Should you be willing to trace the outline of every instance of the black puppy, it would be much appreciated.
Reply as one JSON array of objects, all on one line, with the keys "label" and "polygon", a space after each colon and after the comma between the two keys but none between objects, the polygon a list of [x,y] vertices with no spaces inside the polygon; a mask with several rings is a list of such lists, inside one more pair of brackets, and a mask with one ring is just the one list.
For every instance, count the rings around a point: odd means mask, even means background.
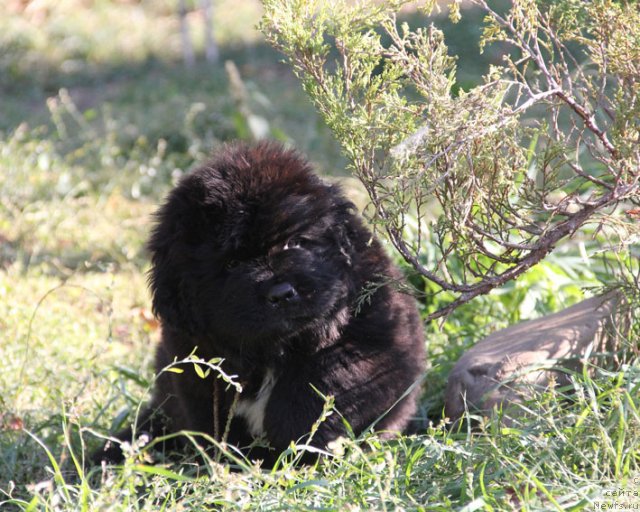
[{"label": "black puppy", "polygon": [[[424,360],[423,328],[413,299],[389,283],[401,276],[336,186],[326,184],[313,174],[308,163],[296,153],[271,142],[252,145],[237,144],[224,147],[211,161],[183,178],[156,215],[158,221],[148,245],[152,258],[150,277],[154,311],[162,322],[162,339],[156,355],[156,371],[195,352],[202,359],[223,358],[222,367],[226,373],[236,375],[244,391],[238,396],[213,374],[204,379],[186,365],[183,373],[162,372],[158,378],[151,404],[138,421],[137,431],[146,431],[152,436],[183,430],[198,431],[220,438],[229,416],[228,443],[245,448],[257,438],[265,439],[272,450],[251,451],[249,456],[264,459],[266,466],[293,441],[303,440],[321,414],[324,402],[319,393],[334,397],[336,411],[321,424],[311,443],[322,448],[346,432],[341,415],[357,435],[378,419],[377,431],[403,431],[414,414]],[[99,459],[117,461],[123,458],[119,446],[111,446],[97,454]],[[368,300],[361,301],[363,290],[372,283],[382,283]],[[131,428],[117,435],[121,440],[131,440]]]}]

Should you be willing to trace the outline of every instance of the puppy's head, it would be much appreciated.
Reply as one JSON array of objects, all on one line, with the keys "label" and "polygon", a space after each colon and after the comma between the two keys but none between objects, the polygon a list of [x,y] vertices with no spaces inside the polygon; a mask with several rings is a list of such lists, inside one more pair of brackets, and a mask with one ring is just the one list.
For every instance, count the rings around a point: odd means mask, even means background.
[{"label": "puppy's head", "polygon": [[157,214],[157,224],[149,241],[152,263],[150,278],[154,310],[165,324],[205,339],[228,345],[280,341],[307,330],[332,335],[346,320],[350,298],[361,283],[355,283],[352,268],[358,256],[356,246],[369,236],[352,212],[353,207],[334,186],[326,185],[312,173],[307,162],[293,152],[271,143],[227,146],[210,162],[182,179]]}]

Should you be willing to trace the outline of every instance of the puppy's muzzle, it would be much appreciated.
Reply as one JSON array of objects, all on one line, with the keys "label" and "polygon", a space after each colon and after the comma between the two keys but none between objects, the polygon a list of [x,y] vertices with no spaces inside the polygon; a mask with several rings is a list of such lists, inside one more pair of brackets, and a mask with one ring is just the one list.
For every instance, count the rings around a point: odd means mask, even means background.
[{"label": "puppy's muzzle", "polygon": [[267,292],[266,297],[267,301],[273,306],[277,306],[298,301],[300,298],[298,293],[292,284],[288,282],[284,282],[273,285]]}]

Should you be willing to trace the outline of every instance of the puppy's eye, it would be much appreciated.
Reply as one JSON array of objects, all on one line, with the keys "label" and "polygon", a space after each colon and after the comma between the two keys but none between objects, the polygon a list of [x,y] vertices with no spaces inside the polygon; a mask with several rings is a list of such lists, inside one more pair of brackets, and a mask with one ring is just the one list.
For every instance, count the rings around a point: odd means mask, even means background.
[{"label": "puppy's eye", "polygon": [[227,270],[231,270],[237,267],[240,263],[240,261],[236,259],[230,259],[225,262],[224,267]]},{"label": "puppy's eye", "polygon": [[313,243],[310,239],[303,237],[295,237],[286,242],[282,250],[297,249],[307,249],[311,247]]}]

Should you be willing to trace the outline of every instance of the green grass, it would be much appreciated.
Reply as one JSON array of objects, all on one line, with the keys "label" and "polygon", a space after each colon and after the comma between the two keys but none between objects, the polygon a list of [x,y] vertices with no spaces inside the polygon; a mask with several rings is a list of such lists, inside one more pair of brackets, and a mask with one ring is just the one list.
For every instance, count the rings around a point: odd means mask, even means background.
[{"label": "green grass", "polygon": [[[186,71],[181,64],[173,2],[131,2],[35,1],[25,12],[16,1],[0,19],[0,356],[0,508],[5,510],[309,510],[595,510],[599,501],[638,503],[640,488],[640,371],[636,351],[618,371],[599,369],[574,377],[571,389],[553,389],[526,405],[531,411],[520,421],[506,426],[497,419],[479,418],[475,431],[447,429],[441,414],[447,373],[463,351],[488,333],[518,321],[561,309],[583,298],[582,287],[598,285],[605,271],[595,258],[587,268],[574,241],[517,282],[459,309],[443,325],[427,325],[429,363],[417,434],[383,442],[371,435],[346,440],[314,467],[294,468],[295,449],[271,472],[236,457],[233,470],[210,459],[199,465],[187,460],[148,464],[145,447],[134,447],[122,469],[89,468],[84,457],[121,423],[132,420],[154,381],[150,363],[160,330],[151,316],[145,273],[148,264],[144,249],[153,210],[174,181],[222,141],[249,135],[245,108],[239,109],[222,63]],[[345,164],[337,146],[293,78],[253,28],[260,14],[257,2],[218,1],[219,33],[223,60],[234,60],[245,83],[248,112],[267,121],[271,135],[288,141],[308,154],[325,175],[345,176]],[[597,249],[597,242],[586,241],[589,254]],[[466,38],[451,28],[455,42]],[[350,193],[362,193],[347,182]]]}]

